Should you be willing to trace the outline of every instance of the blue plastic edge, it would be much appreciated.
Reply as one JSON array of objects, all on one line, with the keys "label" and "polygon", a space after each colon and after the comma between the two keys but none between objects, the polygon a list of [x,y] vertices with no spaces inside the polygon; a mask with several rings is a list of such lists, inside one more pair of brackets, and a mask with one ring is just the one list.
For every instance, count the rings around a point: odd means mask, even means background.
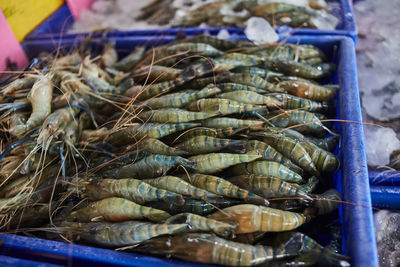
[{"label": "blue plastic edge", "polygon": [[[376,243],[374,232],[369,185],[367,164],[363,136],[363,126],[359,123],[342,123],[342,137],[341,139],[342,147],[343,191],[345,201],[349,204],[345,204],[343,209],[344,217],[344,236],[347,236],[346,247],[348,254],[353,256],[353,266],[378,266]],[[339,91],[340,107],[340,118],[345,120],[362,122],[361,110],[356,67],[356,59],[354,41],[344,37],[341,40],[342,45],[339,64],[339,83],[341,90]],[[347,240],[350,236],[352,240]]]},{"label": "blue plastic edge", "polygon": [[152,267],[167,266],[175,266],[198,267],[203,265],[175,260],[170,260],[163,258],[159,258],[131,253],[119,252],[111,250],[71,244],[60,242],[7,234],[0,234],[0,239],[4,240],[3,244],[0,248],[0,254],[7,255],[13,257],[18,257],[30,260],[50,262],[57,265],[80,266],[135,266],[139,267],[144,266]]},{"label": "blue plastic edge", "polygon": [[49,264],[41,262],[30,261],[28,260],[17,258],[1,255],[0,256],[0,266],[5,267],[10,266],[29,267],[51,267],[56,266],[58,265]]},{"label": "blue plastic edge", "polygon": [[400,209],[400,187],[388,186],[371,186],[370,191],[371,189],[371,195],[372,203],[375,208],[385,209],[398,210]]},{"label": "blue plastic edge", "polygon": [[371,185],[390,186],[400,186],[400,171],[391,171],[387,170],[389,171],[369,171],[369,177],[370,183]]},{"label": "blue plastic edge", "polygon": [[[342,179],[338,183],[344,195],[344,199],[348,204],[342,205],[343,219],[344,252],[351,257],[353,266],[378,266],[370,196],[368,175],[364,145],[362,124],[356,123],[341,123],[342,166],[341,171]],[[71,261],[82,261],[86,263],[90,262],[119,265],[132,264],[131,259],[139,259],[138,263],[147,264],[171,264],[176,266],[176,261],[162,259],[139,255],[122,253],[96,248],[73,245],[52,241],[36,239],[30,239],[26,237],[9,235],[0,235],[6,240],[12,239],[16,242],[8,242],[6,254],[18,249],[27,253],[47,257],[54,257],[59,260],[71,257]],[[287,40],[293,43],[307,43],[322,46],[326,45],[337,46],[339,50],[338,81],[341,89],[339,93],[339,119],[362,122],[356,70],[356,61],[354,43],[350,38],[333,36],[293,36]],[[134,45],[145,44],[163,43],[173,40],[174,36],[156,37],[143,36],[139,38],[112,38],[113,41],[120,42],[131,49]],[[28,56],[32,58],[42,50],[52,51],[57,47],[55,43],[49,40],[37,40],[35,41],[27,41],[23,45],[27,52]],[[63,40],[60,44],[65,48],[83,42],[83,40]],[[185,266],[199,266],[192,263],[184,263]],[[1,249],[0,253],[6,253]]]},{"label": "blue plastic edge", "polygon": [[[66,31],[72,24],[73,20],[71,13],[67,5],[65,4],[54,13],[27,36],[25,40],[44,39],[51,39],[55,40],[81,37],[90,35],[87,33],[67,34]],[[288,36],[295,35],[329,35],[350,36],[356,43],[357,35],[357,31],[353,9],[351,0],[340,0],[341,11],[339,29],[330,31],[328,30],[302,29],[294,29],[286,26],[277,28],[277,34]],[[225,29],[232,33],[243,34],[244,32],[243,28],[223,27],[218,27],[214,28],[210,27],[204,28],[195,27],[181,28],[172,28],[148,30],[122,31],[115,30],[109,31],[105,34],[107,37],[143,35],[174,35],[181,30],[189,35],[195,35],[207,33],[209,34],[216,35],[221,29]],[[105,33],[92,33],[90,37],[100,37]]]}]

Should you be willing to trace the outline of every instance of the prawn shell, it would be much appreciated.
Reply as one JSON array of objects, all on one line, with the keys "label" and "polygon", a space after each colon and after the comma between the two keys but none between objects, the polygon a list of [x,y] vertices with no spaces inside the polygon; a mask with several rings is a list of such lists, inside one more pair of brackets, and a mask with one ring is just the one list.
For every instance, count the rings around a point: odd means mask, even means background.
[{"label": "prawn shell", "polygon": [[250,162],[255,160],[261,158],[261,155],[255,154],[241,154],[219,153],[211,153],[209,154],[199,155],[190,157],[189,160],[196,163],[196,169],[198,172],[207,174],[214,173],[220,171],[225,168],[242,163]]},{"label": "prawn shell", "polygon": [[125,221],[127,222],[111,223],[102,222],[80,223],[73,226],[79,233],[80,238],[96,245],[108,247],[117,247],[133,245],[158,236],[169,234],[178,234],[188,232],[188,225],[184,223],[178,224],[154,224],[146,222],[136,221]]},{"label": "prawn shell", "polygon": [[236,234],[250,233],[259,231],[272,232],[276,232],[289,231],[297,228],[307,221],[304,215],[297,213],[275,209],[267,207],[248,204],[244,204],[223,209],[212,214],[210,218],[221,221],[230,222],[234,222],[238,225],[235,231]]},{"label": "prawn shell", "polygon": [[103,221],[115,222],[132,220],[137,219],[147,219],[158,222],[163,221],[171,216],[167,212],[160,210],[139,205],[131,201],[121,198],[116,197],[112,197],[93,202],[88,205],[88,206],[72,212],[67,218],[67,220],[76,220],[80,222]]},{"label": "prawn shell", "polygon": [[189,183],[178,177],[172,176],[163,176],[161,177],[152,179],[148,179],[142,180],[145,182],[155,187],[177,193],[178,194],[186,195],[190,196],[195,199],[205,199],[208,197],[216,197],[216,195],[209,192],[200,188],[194,186]]},{"label": "prawn shell", "polygon": [[147,202],[161,200],[168,198],[174,198],[179,199],[183,202],[182,196],[178,194],[154,187],[142,181],[130,178],[132,179],[103,179],[90,183],[85,187],[86,189],[85,193],[93,200],[97,200],[112,197],[121,197],[133,201],[138,204],[143,204]]},{"label": "prawn shell", "polygon": [[259,176],[273,176],[285,181],[290,182],[299,183],[303,182],[302,176],[292,171],[283,165],[277,162],[269,161],[261,160],[263,161],[256,161],[248,163],[240,164],[231,168],[230,172],[236,175],[249,174],[253,174]]}]

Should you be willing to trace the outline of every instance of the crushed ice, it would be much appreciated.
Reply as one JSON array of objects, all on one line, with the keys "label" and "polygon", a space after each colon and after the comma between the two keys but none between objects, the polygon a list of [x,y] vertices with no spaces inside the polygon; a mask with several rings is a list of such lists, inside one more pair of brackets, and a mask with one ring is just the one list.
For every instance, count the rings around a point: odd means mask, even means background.
[{"label": "crushed ice", "polygon": [[[152,2],[148,0],[96,0],[93,4],[90,10],[81,10],[80,19],[76,21],[69,31],[73,33],[100,30],[108,30],[112,29],[127,30],[149,29],[162,28],[181,25],[187,18],[191,11],[198,9],[205,5],[215,2],[221,2],[221,0],[168,0],[170,9],[167,12],[175,12],[168,21],[170,23],[163,25],[139,20],[135,19],[141,15],[141,9]],[[264,4],[276,2],[291,4],[304,7],[308,13],[314,14],[311,20],[317,28],[329,30],[335,28],[338,22],[337,18],[325,11],[329,9],[325,0],[255,0],[255,4]],[[239,10],[234,9],[235,5],[244,0],[240,0],[230,1],[226,0],[218,12],[223,16],[223,22],[228,24],[237,21],[244,21],[250,17],[249,11],[245,9]],[[317,10],[310,8],[311,4],[318,5],[325,9]],[[201,27],[208,27],[204,23]]]},{"label": "crushed ice", "polygon": [[245,30],[246,37],[250,40],[257,44],[262,44],[273,43],[278,41],[279,37],[275,31],[269,23],[269,22],[262,18],[258,17],[251,17],[247,22],[247,26]]},{"label": "crushed ice", "polygon": [[397,140],[396,133],[390,128],[383,128],[369,125],[365,125],[364,128],[365,145],[367,157],[368,164],[373,167],[389,165],[390,157],[393,151],[400,149],[400,142],[398,138]]},{"label": "crushed ice", "polygon": [[[354,7],[355,15],[359,33],[357,43],[357,61],[359,85],[361,96],[362,106],[365,111],[363,117],[364,121],[377,123],[386,122],[385,126],[389,126],[393,128],[395,132],[384,131],[375,127],[364,127],[366,147],[370,167],[382,164],[387,164],[387,153],[394,149],[386,150],[379,147],[382,141],[389,147],[397,148],[398,141],[395,134],[400,132],[399,122],[400,118],[400,32],[399,28],[400,22],[400,16],[396,13],[400,8],[400,1],[384,0],[377,1],[373,0],[366,0],[355,3]],[[377,152],[384,152],[379,161]],[[385,136],[378,136],[381,132]],[[388,141],[381,140],[388,138]],[[369,136],[376,138],[366,138]]]},{"label": "crushed ice", "polygon": [[382,267],[392,267],[400,265],[400,250],[398,249],[400,245],[400,214],[397,212],[391,212],[387,210],[381,210],[373,214],[374,218],[375,232],[378,249],[378,253],[379,265]]}]

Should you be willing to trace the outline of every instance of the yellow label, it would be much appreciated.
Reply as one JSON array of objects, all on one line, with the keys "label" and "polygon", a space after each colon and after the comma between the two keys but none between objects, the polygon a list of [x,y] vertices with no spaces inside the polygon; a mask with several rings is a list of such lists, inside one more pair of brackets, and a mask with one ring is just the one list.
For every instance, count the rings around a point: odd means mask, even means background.
[{"label": "yellow label", "polygon": [[58,8],[63,4],[64,0],[0,0],[0,6],[8,22],[16,37],[19,41],[23,40],[25,36],[35,28],[44,20]]}]

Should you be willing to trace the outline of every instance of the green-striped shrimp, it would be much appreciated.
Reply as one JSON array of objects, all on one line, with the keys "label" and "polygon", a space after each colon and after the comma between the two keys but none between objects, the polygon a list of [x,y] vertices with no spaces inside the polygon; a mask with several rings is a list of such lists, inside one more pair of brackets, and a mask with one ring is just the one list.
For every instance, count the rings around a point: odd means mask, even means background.
[{"label": "green-striped shrimp", "polygon": [[247,202],[250,202],[255,204],[268,206],[269,202],[267,200],[257,195],[239,187],[226,180],[222,178],[210,175],[198,174],[192,174],[188,176],[182,175],[182,178],[189,182],[193,185],[218,195],[227,197],[231,198],[235,198],[242,199]]},{"label": "green-striped shrimp", "polygon": [[114,177],[119,177],[120,169],[124,166],[137,162],[152,154],[142,150],[134,150],[116,158],[111,158],[108,156],[103,156],[94,158],[91,160],[92,166],[101,168],[103,172],[97,173],[97,176],[105,178]]},{"label": "green-striped shrimp", "polygon": [[194,77],[190,77],[183,79],[184,78],[179,79],[162,82],[153,84],[145,85],[139,85],[133,86],[127,90],[124,94],[125,96],[138,99],[139,100],[146,100],[151,98],[168,92],[178,87],[191,80]]},{"label": "green-striped shrimp", "polygon": [[328,109],[328,104],[325,102],[318,102],[308,99],[300,97],[297,97],[289,94],[279,93],[273,93],[265,95],[268,96],[273,97],[280,100],[282,109],[300,109],[312,112],[326,112]]},{"label": "green-striped shrimp", "polygon": [[271,176],[244,175],[242,175],[229,178],[229,181],[239,186],[257,194],[266,198],[292,197],[299,197],[301,202],[306,203],[312,202],[312,198],[307,192],[303,191],[300,185],[292,183],[286,182],[279,178]]},{"label": "green-striped shrimp", "polygon": [[206,199],[212,197],[218,196],[205,190],[194,186],[182,179],[178,177],[172,176],[163,176],[158,178],[148,179],[142,181],[145,182],[155,187],[179,194],[189,196],[195,199]]},{"label": "green-striped shrimp", "polygon": [[279,83],[279,86],[287,91],[291,94],[300,97],[312,100],[322,102],[320,101],[325,101],[335,96],[336,92],[334,89],[307,82],[300,80],[294,80],[290,81],[283,81]]},{"label": "green-striped shrimp", "polygon": [[270,145],[285,156],[289,158],[293,162],[304,169],[306,171],[313,175],[318,176],[319,178],[320,174],[310,156],[299,140],[293,139],[282,134],[278,134],[268,133],[264,132],[266,133],[262,133],[263,141]]},{"label": "green-striped shrimp", "polygon": [[189,153],[185,151],[181,150],[177,148],[171,147],[167,145],[161,141],[157,139],[151,138],[148,137],[143,140],[139,141],[138,148],[146,151],[153,154],[157,154],[171,156],[182,156],[189,155]]},{"label": "green-striped shrimp", "polygon": [[218,115],[214,113],[214,114],[203,112],[197,112],[187,111],[182,109],[176,108],[164,108],[150,111],[146,111],[138,114],[138,118],[146,122],[151,122],[166,123],[164,122],[173,123],[181,123],[194,121],[206,119]]},{"label": "green-striped shrimp", "polygon": [[252,86],[263,89],[269,92],[283,92],[283,90],[277,86],[263,79],[256,75],[248,74],[244,73],[244,74],[239,73],[239,74],[222,75],[220,79],[222,79],[223,80],[219,81],[217,75],[217,82],[227,82],[237,83]]},{"label": "green-striped shrimp", "polygon": [[311,66],[313,66],[323,63],[323,59],[319,57],[313,57],[315,58],[304,59],[300,61],[303,62]]},{"label": "green-striped shrimp", "polygon": [[303,191],[309,193],[313,192],[317,185],[318,185],[319,181],[319,179],[317,177],[313,176],[309,178],[305,184],[303,184],[299,185],[299,188]]},{"label": "green-striped shrimp", "polygon": [[235,224],[227,223],[218,221],[198,215],[191,213],[183,213],[172,216],[165,221],[166,224],[181,224],[186,223],[189,227],[191,232],[212,232],[220,236],[225,237],[229,237],[233,236],[233,233],[236,226]]},{"label": "green-striped shrimp", "polygon": [[237,67],[231,71],[234,73],[246,73],[259,76],[260,77],[265,80],[269,81],[276,78],[283,76],[283,74],[266,69],[252,66],[249,67],[245,66],[239,66],[241,67]]},{"label": "green-striped shrimp", "polygon": [[273,111],[268,114],[269,122],[277,126],[282,128],[286,127],[295,126],[296,131],[303,133],[309,133],[314,134],[320,136],[324,136],[327,132],[333,135],[337,135],[324,125],[323,124],[315,113],[310,112],[303,110],[291,110],[287,112],[285,111],[280,111],[276,110],[278,111]]},{"label": "green-striped shrimp", "polygon": [[237,175],[243,175],[243,174],[247,175],[252,174],[260,176],[273,176],[285,181],[290,182],[299,183],[303,182],[303,178],[298,174],[292,171],[285,166],[279,163],[271,161],[267,161],[261,160],[263,161],[256,161],[248,163],[240,164],[234,167],[230,170],[232,174]]},{"label": "green-striped shrimp", "polygon": [[209,128],[203,127],[198,127],[200,128],[191,129],[185,132],[178,137],[177,140],[181,140],[186,141],[194,137],[201,136],[208,136],[217,138],[227,138],[235,135],[248,129],[248,127],[229,127],[218,129]]},{"label": "green-striped shrimp", "polygon": [[160,66],[156,65],[152,65],[150,66],[144,66],[140,68],[135,69],[133,73],[133,77],[137,78],[139,81],[148,79],[150,81],[164,82],[170,80],[179,78],[182,73],[182,69],[177,69],[170,67]]},{"label": "green-striped shrimp", "polygon": [[290,138],[299,140],[300,141],[310,142],[327,151],[332,151],[337,145],[340,139],[340,135],[335,135],[324,138],[318,138],[307,136],[307,137],[300,133],[292,129],[284,129],[276,127],[268,127],[265,131],[277,134],[281,133]]},{"label": "green-striped shrimp", "polygon": [[63,92],[63,95],[58,96],[53,102],[55,106],[63,104],[66,105],[65,100],[70,98],[71,93],[80,93],[85,95],[88,94],[93,91],[89,86],[84,83],[83,82],[81,78],[76,74],[67,70],[58,70],[54,71],[54,76],[53,76],[56,81],[60,83],[59,89]]},{"label": "green-striped shrimp", "polygon": [[228,199],[219,197],[217,198],[207,198],[207,200],[189,198],[185,198],[185,202],[181,205],[179,205],[174,201],[162,201],[152,202],[148,203],[149,206],[158,209],[164,210],[171,214],[175,214],[184,213],[188,212],[204,216],[208,215],[220,209],[239,204],[243,204],[243,201],[238,199]]},{"label": "green-striped shrimp", "polygon": [[248,53],[252,53],[261,56],[266,57],[271,60],[272,59],[290,59],[294,60],[297,58],[301,60],[318,57],[324,59],[326,58],[325,54],[318,48],[314,46],[310,45],[301,45],[287,44],[289,43],[283,44],[280,43],[276,44],[271,44],[266,47],[264,46],[252,48],[247,48],[246,51]]},{"label": "green-striped shrimp", "polygon": [[10,118],[10,126],[9,130],[10,134],[15,135],[15,129],[17,129],[23,127],[24,127],[28,118],[27,114],[22,112],[13,112],[13,113]]},{"label": "green-striped shrimp", "polygon": [[30,75],[26,75],[26,76],[16,79],[1,89],[0,94],[0,101],[2,102],[5,97],[13,95],[15,92],[23,89],[27,89],[32,87],[36,81],[38,77]]},{"label": "green-striped shrimp", "polygon": [[218,83],[217,86],[219,88],[224,92],[227,93],[227,92],[240,91],[250,91],[258,93],[265,93],[266,91],[262,89],[255,87],[247,85],[236,83]]},{"label": "green-striped shrimp", "polygon": [[281,101],[277,98],[273,96],[267,95],[262,95],[255,92],[242,90],[238,90],[236,91],[219,94],[218,97],[226,99],[228,99],[236,101],[243,103],[252,104],[256,104],[265,105],[269,108],[277,108],[281,106]]},{"label": "green-striped shrimp", "polygon": [[200,99],[196,101],[191,103],[187,108],[192,111],[205,112],[220,115],[227,115],[235,113],[239,113],[256,111],[260,110],[265,109],[263,106],[248,104],[232,100],[219,98],[208,98],[204,99]]},{"label": "green-striped shrimp", "polygon": [[155,237],[170,234],[170,235],[188,232],[188,224],[183,223],[179,224],[154,224],[146,222],[136,221],[127,221],[123,222],[112,223],[102,222],[76,223],[67,222],[60,225],[72,230],[72,233],[77,235],[77,239],[81,239],[96,245],[108,247],[117,247],[133,245]]},{"label": "green-striped shrimp", "polygon": [[292,60],[286,59],[278,59],[274,58],[276,59],[266,62],[266,67],[271,68],[276,71],[280,72],[287,75],[297,76],[308,79],[320,79],[329,76],[334,69],[333,65],[328,63],[324,63],[317,65],[313,66],[303,63]]},{"label": "green-striped shrimp", "polygon": [[242,60],[237,60],[221,58],[213,59],[208,58],[203,60],[196,64],[191,65],[185,68],[183,72],[183,77],[189,76],[189,77],[193,75],[197,77],[202,77],[206,76],[210,74],[219,73],[223,73],[228,71],[238,66],[249,65],[255,65],[250,61]]},{"label": "green-striped shrimp", "polygon": [[[0,120],[2,121],[5,119],[9,118],[10,114],[12,116],[13,114],[18,113],[24,112],[24,110],[29,108],[29,101],[25,98],[18,98],[20,99],[15,99],[14,102],[10,103],[4,103],[0,104],[0,115],[1,113]],[[0,92],[1,94],[1,90]],[[1,99],[1,95],[0,97]]]},{"label": "green-striped shrimp", "polygon": [[217,152],[224,149],[228,149],[233,152],[238,153],[244,153],[245,149],[245,142],[242,140],[224,139],[212,137],[210,136],[200,135],[191,138],[188,140],[177,145],[176,148],[187,152],[194,155],[198,154],[202,154],[214,152]]},{"label": "green-striped shrimp", "polygon": [[39,131],[39,135],[37,139],[38,144],[46,143],[54,137],[58,135],[70,122],[74,120],[76,115],[79,113],[80,109],[74,106],[63,108],[57,110],[48,116],[43,123],[43,124]]},{"label": "green-striped shrimp", "polygon": [[316,214],[318,215],[322,215],[330,213],[334,211],[340,205],[342,201],[342,197],[340,193],[336,190],[334,189],[330,189],[325,192],[315,196],[317,196],[316,200],[315,200],[312,208],[316,209]]},{"label": "green-striped shrimp", "polygon": [[107,67],[111,67],[116,64],[116,63],[118,60],[118,56],[117,52],[115,48],[115,44],[111,43],[110,43],[106,45],[105,44],[101,57],[101,61],[103,66]]},{"label": "green-striped shrimp", "polygon": [[340,136],[338,135],[333,135],[335,136],[331,136],[324,138],[318,138],[308,137],[306,138],[307,140],[308,141],[327,151],[333,151],[339,142],[340,138]]},{"label": "green-striped shrimp", "polygon": [[216,82],[217,83],[233,83],[247,85],[262,89],[268,92],[283,92],[283,89],[263,79],[256,75],[236,73],[224,73],[218,75],[214,77],[203,78],[194,80],[189,84],[195,87],[203,87],[208,84]]},{"label": "green-striped shrimp", "polygon": [[132,220],[137,219],[143,219],[145,218],[151,220],[151,221],[162,222],[170,216],[167,212],[160,210],[139,205],[131,201],[121,198],[116,197],[112,197],[93,202],[88,204],[88,206],[72,212],[70,214],[66,219],[80,222],[103,221],[115,222]]},{"label": "green-striped shrimp", "polygon": [[129,178],[131,179],[101,179],[93,181],[88,184],[84,186],[84,192],[90,199],[95,200],[99,200],[111,197],[120,197],[125,199],[130,200],[138,204],[143,204],[147,202],[167,199],[175,199],[182,202],[183,200],[182,196],[178,194],[162,189],[157,188],[152,186],[146,182],[135,179]]},{"label": "green-striped shrimp", "polygon": [[206,127],[218,129],[225,128],[233,127],[234,128],[248,127],[251,129],[258,129],[258,128],[263,126],[264,125],[264,121],[256,120],[245,120],[226,117],[217,117],[215,118],[211,118],[203,121],[202,125]]},{"label": "green-striped shrimp", "polygon": [[338,169],[340,164],[338,159],[333,153],[329,152],[306,140],[302,140],[301,143],[307,152],[310,156],[316,167],[320,172],[332,172]]},{"label": "green-striped shrimp", "polygon": [[[293,4],[276,2],[271,2],[273,3],[269,3],[261,5],[254,6],[252,10],[252,14],[256,16],[262,17],[266,17],[277,14],[282,13],[288,13],[297,11],[301,11],[304,13],[311,12],[307,8]],[[287,46],[283,46],[284,49]]]},{"label": "green-striped shrimp", "polygon": [[113,82],[113,80],[107,72],[106,72],[96,64],[92,63],[85,59],[81,73],[83,78],[87,81],[88,84],[95,88],[98,92],[103,93],[116,93],[120,94],[121,93],[118,89],[118,88],[111,84],[109,83]]},{"label": "green-striped shrimp", "polygon": [[350,266],[348,257],[339,254],[332,251],[326,247],[325,248],[308,236],[300,232],[292,231],[293,232],[273,233],[269,233],[267,238],[263,239],[260,243],[262,245],[266,245],[276,247],[283,247],[289,242],[296,240],[301,243],[301,255],[285,263],[282,262],[282,266],[346,266]]},{"label": "green-striped shrimp", "polygon": [[206,173],[208,174],[217,172],[229,167],[235,165],[242,163],[250,162],[260,158],[262,156],[255,153],[240,154],[218,153],[211,153],[209,154],[205,154],[201,155],[193,156],[189,158],[190,161],[196,163],[196,170],[201,173]]},{"label": "green-striped shrimp", "polygon": [[193,54],[199,55],[207,57],[215,57],[223,55],[224,53],[211,45],[206,43],[201,43],[186,42],[182,43],[174,44],[167,48],[168,51],[172,51],[174,54],[187,51]]},{"label": "green-striped shrimp", "polygon": [[113,65],[113,69],[114,68],[121,71],[128,71],[134,67],[140,60],[143,56],[145,51],[145,47],[138,46],[127,56],[119,61],[117,63]]},{"label": "green-striped shrimp", "polygon": [[182,235],[159,237],[145,241],[135,248],[134,250],[158,254],[171,255],[176,258],[188,261],[193,261],[205,264],[215,264],[227,266],[254,266],[269,262],[278,259],[288,258],[298,255],[300,248],[300,244],[288,244],[288,248],[283,249],[279,249],[267,246],[253,246],[223,239],[211,234],[199,233],[190,233]]},{"label": "green-striped shrimp", "polygon": [[288,158],[283,156],[280,152],[276,151],[273,147],[263,142],[256,140],[250,140],[246,142],[246,152],[248,152],[254,150],[261,154],[263,159],[269,161],[274,161],[280,163],[284,165],[293,171],[301,175],[303,174],[303,170],[289,159]]},{"label": "green-striped shrimp", "polygon": [[[53,202],[49,205],[49,203],[40,203],[36,202],[35,204],[29,204],[25,203],[24,208],[19,211],[13,215],[11,219],[7,224],[7,230],[16,230],[22,228],[22,225],[24,228],[31,227],[39,227],[43,225],[48,222],[49,218],[49,206],[55,206]],[[51,189],[54,187],[52,185]]]},{"label": "green-striped shrimp", "polygon": [[245,66],[249,65],[250,66],[262,64],[264,60],[263,58],[256,55],[247,54],[243,53],[233,52],[229,52],[231,53],[227,53],[222,56],[218,57],[218,59],[230,60],[234,60],[243,63],[239,66]]},{"label": "green-striped shrimp", "polygon": [[273,232],[289,231],[295,229],[305,223],[307,219],[305,215],[297,213],[279,210],[262,206],[258,206],[249,204],[236,205],[238,206],[229,207],[214,213],[209,217],[219,221],[232,222],[236,222],[238,226],[235,230],[235,234],[250,233],[258,231]]},{"label": "green-striped shrimp", "polygon": [[[121,145],[131,143],[131,142],[147,136],[148,137],[156,139],[160,139],[161,138],[177,132],[185,130],[196,127],[202,125],[199,123],[187,123],[171,124],[149,123],[143,124],[135,124],[112,133],[106,138],[107,142],[114,144],[119,144]],[[100,135],[104,134],[108,135],[108,131],[103,131]],[[89,134],[87,131],[87,135]],[[107,136],[103,136],[103,138]]]},{"label": "green-striped shrimp", "polygon": [[191,169],[196,169],[196,162],[189,159],[189,160],[179,156],[152,155],[151,155],[133,164],[124,166],[119,170],[119,177],[134,177],[139,179],[152,178],[159,177],[165,175],[167,171],[174,167],[180,166]]},{"label": "green-striped shrimp", "polygon": [[143,103],[143,105],[152,109],[167,108],[179,108],[183,107],[192,102],[202,98],[211,97],[222,91],[220,89],[211,84],[211,85],[207,86],[199,91],[191,92],[185,92],[169,94],[155,98],[149,99]]},{"label": "green-striped shrimp", "polygon": [[34,83],[27,97],[28,100],[31,104],[32,108],[32,112],[27,122],[23,125],[18,125],[13,129],[12,133],[17,136],[22,135],[36,127],[40,125],[46,118],[51,112],[51,105],[53,93],[53,85],[52,80],[53,74],[51,73],[44,74],[46,75],[41,74]]}]

